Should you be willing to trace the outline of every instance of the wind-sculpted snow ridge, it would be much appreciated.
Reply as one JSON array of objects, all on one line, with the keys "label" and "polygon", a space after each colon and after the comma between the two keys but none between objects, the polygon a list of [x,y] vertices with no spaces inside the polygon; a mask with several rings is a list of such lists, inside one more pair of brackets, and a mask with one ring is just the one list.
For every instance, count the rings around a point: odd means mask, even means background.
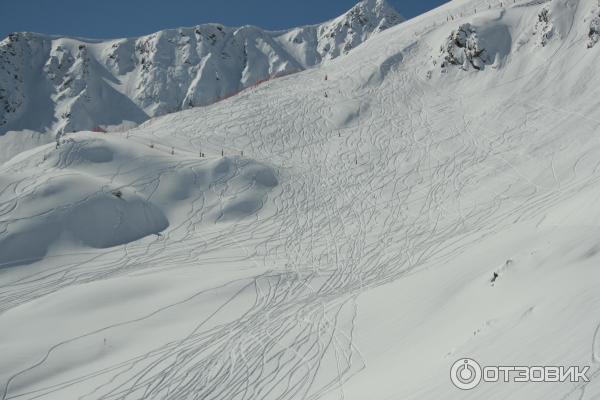
[{"label": "wind-sculpted snow ridge", "polygon": [[[600,397],[600,207],[600,115],[598,45],[588,49],[590,16],[597,7],[596,0],[571,0],[498,2],[457,0],[382,33],[335,61],[260,86],[209,107],[194,108],[156,118],[126,132],[66,134],[59,145],[39,145],[0,165],[0,254],[6,264],[0,271],[0,400],[123,400],[190,399],[219,400],[510,399],[591,400]],[[450,384],[450,366],[465,356],[488,366],[589,366],[589,383],[483,383],[473,391],[462,391]],[[431,68],[451,32],[469,23],[488,56],[484,69]],[[541,10],[547,7],[555,35],[542,47],[533,34]],[[35,257],[25,263],[4,240],[25,231]],[[95,243],[83,227],[66,224],[81,205],[83,214],[74,221],[99,224]],[[54,235],[46,241],[47,225]]]},{"label": "wind-sculpted snow ridge", "polygon": [[192,107],[209,105],[263,81],[300,71],[346,54],[376,34],[403,21],[402,17],[383,0],[363,0],[344,15],[319,25],[303,27],[281,32],[269,32],[253,26],[231,28],[215,24],[161,31],[145,37],[104,41],[94,41],[27,33],[13,33],[0,43],[0,135],[10,130],[29,129],[44,132],[69,132],[92,129],[101,125],[110,130],[129,124],[138,124],[150,118]]}]

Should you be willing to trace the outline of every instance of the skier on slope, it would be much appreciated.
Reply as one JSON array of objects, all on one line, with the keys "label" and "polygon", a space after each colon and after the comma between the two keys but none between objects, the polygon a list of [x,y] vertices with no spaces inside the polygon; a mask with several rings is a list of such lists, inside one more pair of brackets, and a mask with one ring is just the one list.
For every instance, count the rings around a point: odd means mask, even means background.
[{"label": "skier on slope", "polygon": [[496,271],[495,273],[494,271],[493,276],[491,280],[491,283],[494,283],[497,279],[499,276],[499,275]]}]

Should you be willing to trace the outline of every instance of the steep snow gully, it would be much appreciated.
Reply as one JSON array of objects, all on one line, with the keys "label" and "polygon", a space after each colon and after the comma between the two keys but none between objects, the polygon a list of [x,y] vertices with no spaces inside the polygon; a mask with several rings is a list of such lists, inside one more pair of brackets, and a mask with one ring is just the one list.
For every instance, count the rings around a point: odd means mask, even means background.
[{"label": "steep snow gully", "polygon": [[[381,32],[345,55],[313,68],[269,82],[212,105],[160,116],[121,133],[65,133],[56,145],[36,138],[36,143],[0,166],[0,399],[437,399],[596,399],[600,397],[600,147],[599,47],[595,45],[600,8],[595,0],[505,1],[454,0],[428,13]],[[466,356],[484,365],[541,365],[588,366],[589,383],[483,383],[472,391],[461,391],[449,381],[451,364]]]}]

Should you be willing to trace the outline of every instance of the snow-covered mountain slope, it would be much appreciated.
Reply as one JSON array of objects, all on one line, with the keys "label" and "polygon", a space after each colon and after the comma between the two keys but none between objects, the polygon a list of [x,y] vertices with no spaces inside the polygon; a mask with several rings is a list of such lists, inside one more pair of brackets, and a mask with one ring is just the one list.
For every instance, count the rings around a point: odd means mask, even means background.
[{"label": "snow-covered mountain slope", "polygon": [[[152,147],[110,137],[90,138],[85,134],[74,134],[57,149],[54,145],[41,146],[12,160],[6,167],[19,172],[5,179],[17,184],[13,192],[4,192],[2,200],[10,212],[11,221],[3,221],[3,226],[11,225],[0,245],[0,264],[4,266],[27,264],[44,257],[52,246],[75,242],[85,247],[106,248],[134,241],[153,234],[157,235],[171,224],[185,222],[185,216],[177,216],[176,205],[202,197],[202,219],[207,223],[217,223],[250,215],[261,207],[264,195],[278,184],[274,172],[268,167],[255,162],[233,158],[215,159],[205,163],[196,159],[174,161],[169,150],[157,157]],[[216,197],[214,193],[225,181],[228,185]],[[72,199],[73,203],[65,204],[65,199]]]},{"label": "snow-covered mountain slope", "polygon": [[[457,0],[382,33],[348,54],[323,65],[270,82],[213,105],[158,117],[124,133],[67,133],[59,146],[41,144],[0,166],[0,272],[0,399],[13,399],[491,399],[591,400],[600,397],[600,174],[599,45],[592,45],[600,9],[596,0],[509,1],[488,6],[488,0]],[[449,380],[451,364],[465,356],[487,365],[589,365],[589,383],[483,383],[473,391],[460,391]]]},{"label": "snow-covered mountain slope", "polygon": [[6,131],[28,129],[37,131],[68,132],[121,125],[125,122],[139,123],[153,117],[192,107],[208,105],[264,80],[300,71],[346,54],[374,35],[403,21],[402,17],[383,0],[363,0],[344,15],[323,24],[298,28],[283,32],[269,32],[253,26],[230,28],[216,24],[162,31],[145,37],[105,41],[94,41],[29,33],[14,33],[0,43],[0,135]]}]

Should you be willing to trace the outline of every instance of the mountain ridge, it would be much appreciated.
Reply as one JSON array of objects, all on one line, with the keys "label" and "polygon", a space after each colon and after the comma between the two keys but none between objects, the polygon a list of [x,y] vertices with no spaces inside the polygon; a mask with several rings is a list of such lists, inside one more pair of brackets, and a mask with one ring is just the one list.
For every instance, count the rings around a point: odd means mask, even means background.
[{"label": "mountain ridge", "polygon": [[217,23],[163,30],[139,37],[106,40],[50,35],[27,32],[11,34],[0,43],[0,134],[27,129],[42,132],[61,133],[103,127],[107,129],[138,124],[154,117],[196,106],[206,106],[265,80],[301,71],[346,54],[378,33],[405,20],[384,0],[363,0],[342,15],[324,23],[270,32],[254,26],[228,27]]}]

